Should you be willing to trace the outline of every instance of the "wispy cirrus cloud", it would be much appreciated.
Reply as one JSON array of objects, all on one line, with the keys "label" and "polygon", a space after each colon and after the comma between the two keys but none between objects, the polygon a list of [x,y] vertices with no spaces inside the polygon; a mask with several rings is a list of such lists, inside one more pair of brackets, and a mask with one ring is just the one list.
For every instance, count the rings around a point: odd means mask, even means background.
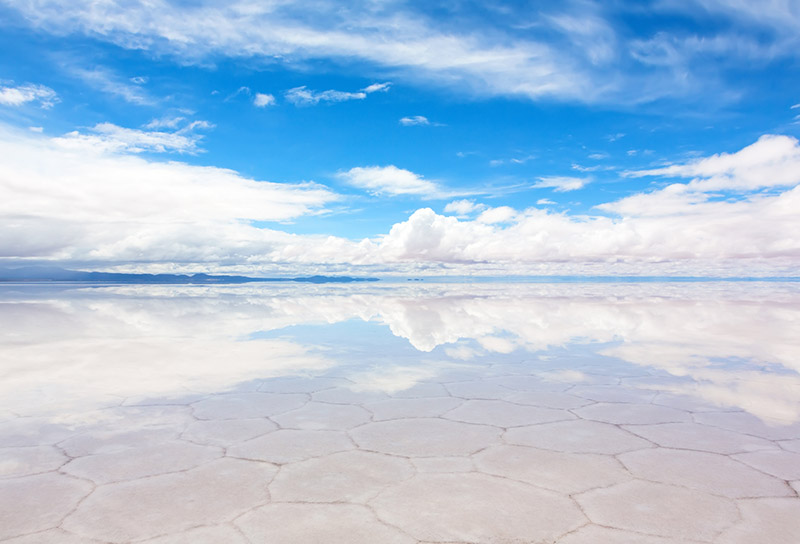
[{"label": "wispy cirrus cloud", "polygon": [[59,101],[57,94],[54,90],[46,86],[28,83],[20,85],[14,85],[13,82],[6,82],[0,86],[0,105],[11,106],[20,106],[32,102],[38,102],[41,108],[46,109],[50,108]]},{"label": "wispy cirrus cloud", "polygon": [[322,102],[332,103],[353,100],[362,100],[366,98],[367,94],[363,91],[353,92],[340,91],[336,90],[316,91],[308,89],[305,85],[287,90],[284,94],[287,101],[298,106],[316,105]]},{"label": "wispy cirrus cloud", "polygon": [[142,87],[140,83],[131,82],[131,80],[122,77],[109,68],[100,66],[93,67],[95,68],[73,67],[68,70],[72,75],[82,80],[88,85],[98,91],[121,98],[126,102],[137,105],[154,105],[157,101],[146,92]]},{"label": "wispy cirrus cloud", "polygon": [[[236,0],[224,4],[202,3],[189,5],[162,0],[147,5],[127,4],[123,7],[113,0],[100,5],[89,1],[42,0],[34,4],[16,4],[3,0],[14,9],[19,10],[33,26],[61,34],[68,29],[112,42],[123,47],[156,51],[179,56],[185,62],[200,62],[218,55],[292,60],[317,58],[364,61],[389,70],[410,81],[426,81],[449,86],[460,86],[468,92],[536,97],[543,96],[563,96],[585,99],[597,88],[592,86],[576,62],[545,42],[529,38],[521,39],[506,31],[481,32],[479,23],[461,31],[439,28],[416,10],[394,4],[357,3],[346,9],[334,2],[318,2],[312,14],[299,1],[255,6],[248,0]],[[361,92],[384,90],[386,83],[368,87]]]},{"label": "wispy cirrus cloud", "polygon": [[404,117],[399,120],[399,124],[406,126],[427,126],[432,124],[427,117],[419,115]]},{"label": "wispy cirrus cloud", "polygon": [[392,84],[391,82],[384,82],[380,83],[374,83],[361,90],[368,94],[376,92],[387,92],[390,88]]},{"label": "wispy cirrus cloud", "polygon": [[[249,0],[234,0],[224,3],[159,0],[145,4],[110,0],[101,4],[87,0],[40,0],[31,3],[0,0],[34,27],[57,34],[82,33],[123,47],[176,56],[184,63],[206,64],[222,56],[266,59],[291,66],[318,59],[366,63],[407,83],[443,86],[468,95],[512,96],[587,102],[651,101],[661,97],[693,98],[693,91],[714,88],[716,99],[737,97],[736,86],[726,85],[724,71],[738,60],[798,58],[800,15],[792,2],[777,1],[751,3],[727,0],[662,0],[631,8],[626,3],[612,4],[591,0],[573,0],[530,8],[508,4],[501,11],[490,6],[468,10],[444,6],[458,12],[457,23],[447,24],[447,17],[434,18],[410,3],[357,1],[346,6],[327,0],[318,1],[312,14],[302,2],[290,1],[255,5]],[[710,13],[724,25],[692,25],[678,32],[668,28],[649,29],[640,24],[667,12],[700,22],[707,21]],[[367,94],[388,88],[388,83],[376,83],[361,90]]]},{"label": "wispy cirrus cloud", "polygon": [[305,86],[296,87],[288,90],[284,93],[286,100],[291,103],[300,106],[316,105],[320,103],[332,103],[366,99],[368,95],[377,92],[387,92],[391,84],[390,82],[372,84],[356,92],[333,90],[317,91],[309,89]]},{"label": "wispy cirrus cloud", "polygon": [[[75,149],[82,148],[89,148],[111,152],[140,153],[144,152],[163,153],[195,154],[202,151],[198,145],[203,136],[197,133],[197,129],[209,129],[214,126],[206,121],[192,121],[181,128],[170,132],[159,130],[144,130],[121,127],[112,123],[100,123],[91,128],[88,133],[84,132],[74,131],[52,140],[62,147]],[[144,128],[176,128],[183,118],[172,118],[164,120],[154,120],[147,124]]]},{"label": "wispy cirrus cloud", "polygon": [[536,188],[550,188],[557,192],[566,192],[580,189],[590,182],[591,182],[591,178],[583,178],[567,176],[545,176],[538,178],[537,182],[531,187]]}]

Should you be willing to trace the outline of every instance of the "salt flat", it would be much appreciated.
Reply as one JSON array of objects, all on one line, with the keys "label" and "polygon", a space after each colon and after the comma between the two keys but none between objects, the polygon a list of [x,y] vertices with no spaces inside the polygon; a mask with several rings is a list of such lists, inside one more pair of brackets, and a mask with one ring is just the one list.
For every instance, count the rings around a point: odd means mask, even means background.
[{"label": "salt flat", "polygon": [[541,284],[316,286],[59,287],[3,286],[0,299],[0,540],[12,543],[266,543],[270,542],[415,543],[795,543],[800,530],[800,339],[800,284]]}]

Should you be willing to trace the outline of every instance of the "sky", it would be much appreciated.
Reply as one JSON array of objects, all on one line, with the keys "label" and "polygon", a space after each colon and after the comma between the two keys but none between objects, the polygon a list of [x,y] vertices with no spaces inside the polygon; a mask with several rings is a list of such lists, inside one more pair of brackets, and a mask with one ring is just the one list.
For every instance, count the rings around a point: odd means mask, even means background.
[{"label": "sky", "polygon": [[400,275],[609,275],[800,276],[800,0],[684,0],[524,2],[449,2],[238,0],[0,0],[0,266],[51,264],[72,268],[131,272]]}]

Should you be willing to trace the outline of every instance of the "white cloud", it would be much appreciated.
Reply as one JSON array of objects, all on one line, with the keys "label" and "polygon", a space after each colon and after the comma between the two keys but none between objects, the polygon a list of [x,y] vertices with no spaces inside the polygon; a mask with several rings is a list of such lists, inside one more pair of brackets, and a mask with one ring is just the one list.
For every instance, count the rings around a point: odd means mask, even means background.
[{"label": "white cloud", "polygon": [[352,100],[362,100],[366,98],[367,94],[363,91],[355,92],[349,92],[333,90],[319,91],[307,90],[306,85],[286,90],[285,95],[287,101],[296,105],[315,105],[321,102],[340,102]]},{"label": "white cloud", "polygon": [[391,82],[384,82],[382,83],[375,83],[370,85],[363,89],[362,89],[364,93],[370,94],[376,92],[387,92],[391,86]]},{"label": "white cloud", "polygon": [[537,205],[553,205],[557,203],[549,199],[544,198],[542,199],[537,200]]},{"label": "white cloud", "polygon": [[[580,64],[596,54],[576,45],[574,49],[580,56],[572,58],[560,49],[530,38],[522,39],[502,29],[485,29],[485,20],[460,30],[444,29],[412,8],[403,8],[394,3],[373,3],[348,9],[335,2],[317,2],[313,13],[301,2],[280,2],[256,5],[249,0],[234,0],[223,4],[205,3],[189,5],[165,0],[121,6],[114,0],[100,4],[86,0],[42,0],[33,5],[3,1],[22,13],[30,24],[54,32],[80,32],[132,49],[145,49],[177,55],[184,62],[202,63],[205,59],[222,54],[233,57],[259,57],[290,62],[299,59],[331,58],[350,61],[355,59],[388,69],[411,81],[423,80],[472,92],[532,97],[553,96],[591,100],[601,87],[592,84]],[[571,44],[572,31],[566,30],[564,43]]]},{"label": "white cloud", "polygon": [[589,178],[582,178],[563,176],[546,176],[541,178],[531,187],[536,188],[551,188],[557,192],[564,192],[576,190],[581,188],[592,180]]},{"label": "white cloud", "polygon": [[[196,133],[194,129],[206,129],[212,127],[207,121],[195,121],[174,132],[150,131],[122,127],[109,123],[100,123],[91,128],[91,135],[74,131],[53,140],[64,148],[90,148],[101,149],[106,152],[125,152],[130,153],[153,152],[159,153],[172,152],[193,154],[200,151],[197,144],[202,139],[202,135]],[[161,121],[162,126],[170,126],[173,120]],[[152,120],[147,126],[153,125]]]},{"label": "white cloud", "polygon": [[418,115],[414,116],[404,117],[399,120],[399,123],[404,126],[423,126],[432,124],[427,118],[423,116]]},{"label": "white cloud", "polygon": [[383,167],[379,166],[357,167],[353,168],[348,171],[339,173],[337,177],[351,185],[365,189],[374,194],[386,194],[391,196],[404,195],[419,195],[425,197],[437,197],[441,192],[439,186],[435,183],[427,180],[411,171],[399,168],[393,165]]},{"label": "white cloud", "polygon": [[256,107],[263,107],[275,105],[276,101],[275,97],[271,94],[260,93],[256,93],[253,102]]},{"label": "white cloud", "polygon": [[[160,162],[87,145],[65,146],[64,138],[50,138],[27,131],[0,131],[0,228],[1,257],[112,263],[161,263],[197,270],[280,270],[350,273],[436,271],[444,274],[468,271],[509,274],[616,274],[620,273],[796,275],[800,249],[800,185],[724,200],[690,188],[691,182],[601,205],[601,211],[615,215],[569,215],[538,208],[518,209],[503,206],[484,211],[476,220],[462,220],[423,208],[381,234],[358,242],[332,236],[297,235],[252,226],[251,221],[286,221],[321,211],[338,196],[318,185],[259,182],[222,168],[194,166],[179,162]],[[436,184],[406,170],[392,166],[355,168],[339,175],[344,181],[378,194],[442,195]],[[473,205],[450,203],[456,213]],[[794,174],[795,163],[777,162]]]},{"label": "white cloud", "polygon": [[[392,360],[378,374],[318,352],[313,335],[302,339],[305,346],[282,339],[262,338],[256,332],[284,330],[291,326],[364,321],[383,325],[421,351],[431,352],[439,347],[450,358],[499,362],[497,354],[514,348],[538,355],[537,369],[552,379],[581,378],[581,359],[565,366],[563,357],[550,360],[540,351],[555,348],[581,351],[600,349],[600,353],[650,370],[654,368],[678,378],[666,381],[659,375],[659,388],[668,382],[674,394],[685,394],[721,407],[738,407],[762,417],[790,422],[800,419],[797,394],[800,355],[796,332],[800,311],[797,289],[758,284],[743,291],[737,285],[679,284],[598,284],[580,286],[519,284],[499,288],[495,285],[428,285],[423,289],[401,286],[383,290],[365,289],[310,292],[306,286],[281,286],[278,291],[253,285],[200,289],[181,286],[111,287],[77,290],[57,301],[48,296],[8,302],[0,320],[3,349],[6,379],[0,381],[0,395],[6,408],[28,415],[63,417],[63,403],[74,403],[87,410],[109,397],[185,395],[186,389],[220,392],[256,377],[293,375],[330,370],[362,387],[381,385],[393,392],[453,367],[439,353],[434,357],[401,358],[396,379],[391,379]],[[752,361],[758,373],[742,365],[714,365],[723,359]],[[647,391],[651,383],[645,378],[629,385]],[[76,337],[76,324],[93,334]],[[219,359],[231,357],[230,367],[220,368]],[[60,403],[48,402],[55,391]],[[173,364],[159,364],[167,357]],[[121,364],[108,365],[109,358]],[[45,381],[53,386],[42,390]]]},{"label": "white cloud", "polygon": [[[411,3],[362,1],[347,3],[318,0],[310,11],[305,3],[290,0],[255,4],[252,0],[232,0],[223,3],[162,0],[139,2],[76,0],[38,0],[34,2],[0,0],[33,27],[58,34],[81,33],[127,48],[177,56],[181,63],[208,64],[221,56],[264,59],[302,67],[304,59],[360,62],[409,82],[445,86],[463,93],[583,101],[645,101],[667,96],[692,96],[695,90],[714,89],[713,98],[731,99],[717,69],[752,59],[797,58],[800,25],[797,9],[792,1],[747,2],[730,0],[658,0],[633,11],[624,3],[573,0],[532,8],[506,3],[489,18],[459,8],[457,17],[431,17]],[[627,30],[665,12],[699,22],[678,30],[663,28],[649,34]],[[719,25],[706,25],[709,15],[722,21]]]},{"label": "white cloud", "polygon": [[163,128],[167,128],[176,129],[184,120],[185,122],[185,117],[179,116],[165,116],[165,117],[153,119],[151,121],[144,125],[144,128],[151,129]]},{"label": "white cloud", "polygon": [[127,102],[138,105],[152,105],[156,101],[146,93],[139,85],[130,83],[109,69],[104,67],[96,67],[92,69],[79,68],[72,68],[72,74],[79,78],[97,90],[109,94],[120,97]]},{"label": "white cloud", "polygon": [[480,214],[476,220],[479,223],[489,224],[506,223],[510,222],[517,216],[517,212],[513,208],[506,206],[501,206],[487,209]]},{"label": "white cloud", "polygon": [[31,126],[27,128],[32,132],[38,133],[42,133],[43,131],[43,127],[39,126]]},{"label": "white cloud", "polygon": [[681,164],[677,164],[655,169],[625,172],[627,176],[634,177],[652,176],[694,178],[686,187],[687,190],[704,192],[725,190],[746,191],[772,187],[786,187],[800,183],[800,145],[796,138],[780,135],[764,135],[756,142],[734,153],[722,153]]},{"label": "white cloud", "polygon": [[135,76],[130,78],[130,81],[138,85],[142,85],[147,83],[149,80],[149,78],[145,76]]},{"label": "white cloud", "polygon": [[[0,164],[0,246],[3,257],[123,262],[208,262],[215,266],[222,262],[246,262],[250,259],[281,260],[275,255],[276,244],[291,254],[294,236],[276,231],[251,227],[249,221],[285,221],[318,212],[338,197],[325,188],[312,183],[284,184],[248,179],[231,170],[191,165],[179,162],[161,162],[112,151],[120,148],[91,145],[75,145],[71,138],[52,138],[2,129],[0,133],[0,151],[4,159]],[[330,241],[327,249],[335,252],[335,243]],[[324,259],[324,249],[317,257]]]},{"label": "white cloud", "polygon": [[43,85],[27,84],[16,86],[0,86],[0,105],[11,106],[20,106],[29,102],[37,101],[43,109],[50,109],[59,100],[55,91]]},{"label": "white cloud", "polygon": [[507,159],[494,159],[489,161],[489,165],[493,167],[500,166],[506,164],[524,164],[532,160],[536,159],[536,155],[525,155],[527,156],[514,157]]},{"label": "white cloud", "polygon": [[796,109],[800,108],[800,103],[796,104],[795,104],[790,107],[790,109]]},{"label": "white cloud", "polygon": [[477,203],[474,200],[462,199],[453,201],[447,204],[444,209],[444,213],[454,213],[459,217],[468,215],[474,212],[481,211],[486,208],[485,204]]}]

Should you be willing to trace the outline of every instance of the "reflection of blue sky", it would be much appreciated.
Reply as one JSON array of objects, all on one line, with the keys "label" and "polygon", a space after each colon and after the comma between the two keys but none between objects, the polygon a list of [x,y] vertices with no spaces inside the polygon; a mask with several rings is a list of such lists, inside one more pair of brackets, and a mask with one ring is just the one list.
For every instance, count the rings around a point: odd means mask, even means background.
[{"label": "reflection of blue sky", "polygon": [[765,418],[800,419],[800,342],[795,335],[800,325],[800,289],[796,284],[612,285],[442,285],[434,286],[227,286],[217,287],[133,286],[63,290],[6,287],[0,293],[0,339],[3,409],[41,413],[113,405],[128,397],[185,395],[194,392],[220,392],[257,380],[283,376],[336,376],[350,380],[353,389],[396,392],[454,370],[491,375],[492,365],[523,364],[533,373],[579,381],[589,375],[647,375],[636,386],[691,396],[715,406],[738,406]]}]

